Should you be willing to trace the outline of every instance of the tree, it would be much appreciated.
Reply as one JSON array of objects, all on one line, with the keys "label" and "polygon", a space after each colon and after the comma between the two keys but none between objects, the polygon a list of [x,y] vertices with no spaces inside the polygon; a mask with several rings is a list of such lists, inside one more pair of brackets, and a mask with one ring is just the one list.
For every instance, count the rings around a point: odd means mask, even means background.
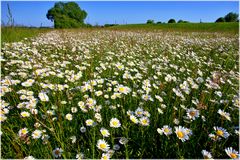
[{"label": "tree", "polygon": [[159,21],[155,24],[161,24],[163,22]]},{"label": "tree", "polygon": [[154,20],[149,20],[151,19],[147,20],[147,24],[154,24]]},{"label": "tree", "polygon": [[55,3],[54,7],[48,10],[48,12],[46,16],[48,19],[54,22],[54,28],[77,28],[85,25],[84,23],[84,19],[88,16],[87,15],[86,11],[82,10],[81,9],[76,2],[69,2],[65,3],[61,2],[56,2],[58,3]]},{"label": "tree", "polygon": [[237,22],[238,21],[238,17],[239,15],[235,13],[231,12],[227,14],[224,18],[226,22]]},{"label": "tree", "polygon": [[168,23],[176,23],[175,19],[169,19]]},{"label": "tree", "polygon": [[216,23],[221,22],[225,22],[225,19],[222,17],[219,18],[215,21]]}]

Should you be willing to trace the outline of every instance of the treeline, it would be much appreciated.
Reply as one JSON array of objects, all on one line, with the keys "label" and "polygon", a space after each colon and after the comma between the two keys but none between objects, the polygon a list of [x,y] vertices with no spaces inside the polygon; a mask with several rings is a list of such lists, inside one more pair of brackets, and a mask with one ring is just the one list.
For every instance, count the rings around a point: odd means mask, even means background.
[{"label": "treeline", "polygon": [[219,17],[215,22],[217,23],[222,22],[239,22],[239,15],[236,13],[231,12],[229,13],[223,17]]}]

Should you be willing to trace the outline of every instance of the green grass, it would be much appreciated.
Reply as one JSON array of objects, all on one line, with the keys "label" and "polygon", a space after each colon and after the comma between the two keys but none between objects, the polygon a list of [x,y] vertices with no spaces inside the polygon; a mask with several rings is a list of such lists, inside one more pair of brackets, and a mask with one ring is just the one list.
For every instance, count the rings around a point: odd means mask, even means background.
[{"label": "green grass", "polygon": [[114,29],[121,29],[134,30],[138,29],[151,30],[157,30],[172,31],[197,32],[221,32],[238,33],[239,29],[239,23],[181,23],[169,24],[165,23],[167,24],[137,24],[121,25],[109,27],[109,28]]},{"label": "green grass", "polygon": [[51,29],[41,28],[34,28],[18,27],[1,27],[1,44],[5,42],[15,42],[23,40],[25,38],[33,37],[39,35],[37,34],[42,33],[50,30]]}]

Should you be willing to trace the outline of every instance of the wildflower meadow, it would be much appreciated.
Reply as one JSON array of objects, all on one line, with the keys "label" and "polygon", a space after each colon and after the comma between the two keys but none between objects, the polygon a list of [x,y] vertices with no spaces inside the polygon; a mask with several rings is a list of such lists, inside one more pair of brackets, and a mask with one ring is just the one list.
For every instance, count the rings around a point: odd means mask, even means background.
[{"label": "wildflower meadow", "polygon": [[1,86],[0,90],[1,102],[1,158],[38,159],[51,159],[55,158],[66,159],[163,159],[171,158],[180,159],[184,158],[211,159],[239,159],[239,76],[238,34],[207,32],[172,32],[156,30],[141,30],[83,29],[73,30],[52,30],[32,38],[26,38],[20,42],[3,43],[1,54]]}]

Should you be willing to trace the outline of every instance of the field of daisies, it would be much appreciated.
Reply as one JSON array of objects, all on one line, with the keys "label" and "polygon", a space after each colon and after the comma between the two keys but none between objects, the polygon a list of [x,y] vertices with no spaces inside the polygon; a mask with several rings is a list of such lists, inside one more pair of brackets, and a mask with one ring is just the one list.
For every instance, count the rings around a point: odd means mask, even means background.
[{"label": "field of daisies", "polygon": [[4,43],[2,47],[1,64],[1,86],[0,90],[1,102],[1,158],[50,159],[56,158],[65,159],[150,159],[177,158],[239,159],[239,110],[240,104],[238,91],[239,87],[238,35],[231,35],[224,33],[190,33],[151,31],[138,30],[134,31],[116,31],[103,29],[95,30],[87,29],[83,30],[55,30],[42,34],[37,37],[13,43]]}]

